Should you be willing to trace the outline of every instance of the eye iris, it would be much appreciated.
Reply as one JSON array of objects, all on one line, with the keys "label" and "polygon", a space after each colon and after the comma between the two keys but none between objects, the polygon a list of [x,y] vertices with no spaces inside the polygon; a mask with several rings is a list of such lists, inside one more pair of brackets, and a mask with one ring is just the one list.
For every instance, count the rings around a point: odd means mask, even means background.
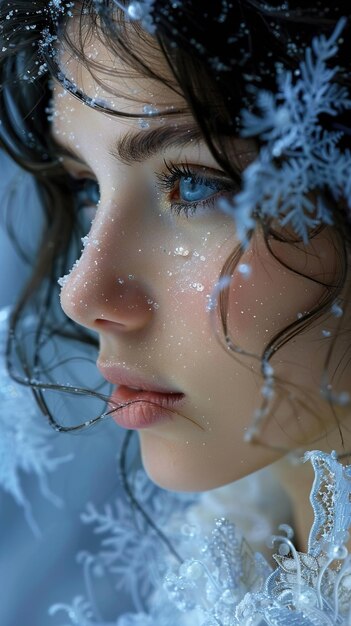
[{"label": "eye iris", "polygon": [[83,185],[78,192],[78,201],[81,206],[94,205],[98,205],[100,198],[100,194],[99,187],[96,181],[88,179],[86,179]]},{"label": "eye iris", "polygon": [[201,181],[198,181],[192,177],[188,176],[181,179],[179,183],[179,194],[182,200],[184,200],[187,202],[201,201],[211,196],[216,191],[215,187]]}]

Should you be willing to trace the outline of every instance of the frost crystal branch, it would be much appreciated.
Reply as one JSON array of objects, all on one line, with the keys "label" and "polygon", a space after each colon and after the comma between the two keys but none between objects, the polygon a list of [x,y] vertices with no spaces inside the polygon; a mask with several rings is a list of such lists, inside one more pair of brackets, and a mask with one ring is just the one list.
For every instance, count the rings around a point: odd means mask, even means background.
[{"label": "frost crystal branch", "polygon": [[328,66],[328,62],[336,55],[338,48],[337,41],[347,21],[342,17],[329,39],[324,36],[313,38],[312,47],[306,50],[304,61],[295,73],[299,78],[295,81],[291,71],[281,71],[277,76],[277,92],[258,91],[256,101],[260,116],[246,110],[242,114],[242,137],[259,137],[263,144],[257,159],[244,171],[242,191],[231,201],[223,201],[220,206],[234,217],[239,238],[245,245],[249,233],[254,225],[254,217],[269,218],[278,218],[282,226],[290,226],[306,244],[309,230],[321,223],[331,224],[331,212],[320,192],[316,206],[308,196],[311,191],[328,190],[337,203],[341,199],[349,201],[351,189],[351,154],[349,150],[342,151],[337,147],[343,133],[337,130],[329,131],[321,126],[319,120],[322,114],[334,117],[341,112],[351,108],[351,101],[347,89],[332,82],[340,68]]},{"label": "frost crystal branch", "polygon": [[42,421],[30,390],[15,383],[10,378],[5,367],[5,360],[2,352],[5,342],[8,320],[8,309],[1,311],[0,320],[0,358],[0,404],[1,409],[0,432],[0,487],[12,495],[18,504],[24,508],[26,518],[34,533],[39,536],[40,532],[33,516],[30,504],[23,491],[20,479],[21,473],[31,474],[37,477],[42,494],[56,505],[61,506],[61,502],[49,489],[47,478],[47,474],[54,471],[63,463],[71,459],[71,455],[60,458],[52,458],[52,447],[49,443],[50,432]]}]

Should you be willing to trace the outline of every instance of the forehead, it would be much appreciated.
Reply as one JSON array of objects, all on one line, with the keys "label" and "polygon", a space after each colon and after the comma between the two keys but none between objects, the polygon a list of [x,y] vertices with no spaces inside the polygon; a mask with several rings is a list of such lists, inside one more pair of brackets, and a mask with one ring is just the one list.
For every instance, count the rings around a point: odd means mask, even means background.
[{"label": "forehead", "polygon": [[[81,28],[78,18],[71,18],[66,33],[74,46],[68,46],[63,38],[57,46],[59,62],[65,75],[78,89],[92,99],[102,101],[108,109],[118,112],[118,116],[102,112],[84,104],[71,95],[57,82],[53,90],[53,132],[59,142],[77,148],[75,134],[78,130],[80,143],[87,143],[83,146],[86,151],[96,150],[90,143],[93,129],[95,138],[100,136],[109,137],[110,141],[117,132],[138,131],[142,128],[154,128],[159,131],[163,128],[172,127],[172,136],[179,129],[180,140],[177,145],[189,144],[185,133],[190,133],[190,141],[195,143],[202,138],[200,131],[162,53],[159,48],[157,42],[147,35],[142,40],[134,30],[129,41],[134,53],[141,55],[147,66],[155,73],[157,78],[147,76],[120,56],[113,53],[98,31],[90,30],[84,33],[84,22]],[[232,141],[238,155],[250,152],[250,160],[256,148],[251,140],[237,138]],[[80,41],[84,41],[80,53],[76,54],[75,47],[79,49]],[[149,115],[156,112],[155,118]]]},{"label": "forehead", "polygon": [[[129,51],[137,57],[135,63],[128,52],[123,52],[122,48],[117,48],[122,51],[118,55],[112,45],[119,42],[115,39],[111,41],[104,36],[98,25],[93,25],[88,19],[75,16],[68,21],[64,37],[60,39],[56,48],[58,64],[64,77],[92,103],[97,102],[102,103],[104,107],[123,114],[141,116],[150,115],[150,112],[166,112],[187,108],[185,100],[156,41],[146,33],[141,36],[127,23]],[[139,60],[145,64],[145,69],[138,64]],[[55,106],[60,104],[55,97]],[[152,77],[148,74],[148,70],[153,73]]]}]

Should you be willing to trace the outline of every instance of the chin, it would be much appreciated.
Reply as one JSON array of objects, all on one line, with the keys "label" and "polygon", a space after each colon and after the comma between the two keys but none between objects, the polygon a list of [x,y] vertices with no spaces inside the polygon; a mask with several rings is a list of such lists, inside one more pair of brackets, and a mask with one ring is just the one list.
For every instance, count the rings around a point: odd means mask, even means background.
[{"label": "chin", "polygon": [[222,486],[240,478],[246,474],[229,475],[225,472],[223,466],[219,472],[217,464],[203,448],[194,444],[187,445],[183,442],[175,441],[145,430],[139,433],[142,463],[147,474],[152,481],[161,488],[173,491],[186,492],[202,492]]}]

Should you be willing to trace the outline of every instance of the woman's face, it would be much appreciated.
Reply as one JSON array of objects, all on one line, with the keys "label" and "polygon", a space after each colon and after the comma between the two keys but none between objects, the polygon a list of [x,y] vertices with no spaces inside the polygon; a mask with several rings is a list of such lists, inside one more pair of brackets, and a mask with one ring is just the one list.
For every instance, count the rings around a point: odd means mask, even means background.
[{"label": "woman's face", "polygon": [[[276,405],[262,431],[263,446],[244,443],[245,434],[252,424],[253,413],[262,403],[259,361],[249,356],[235,356],[221,346],[216,335],[221,324],[207,309],[223,266],[238,244],[233,220],[218,208],[218,198],[231,198],[236,189],[215,161],[189,113],[152,119],[146,115],[148,107],[163,109],[173,106],[187,108],[184,100],[162,84],[125,71],[120,62],[113,59],[114,74],[110,81],[119,97],[106,93],[75,60],[65,61],[73,78],[86,93],[103,98],[120,110],[141,115],[135,119],[113,117],[82,104],[57,84],[54,88],[53,134],[56,141],[77,157],[63,156],[63,164],[72,177],[98,181],[101,202],[96,206],[88,242],[62,288],[62,306],[69,317],[100,335],[99,369],[110,382],[123,384],[122,397],[143,397],[141,392],[128,390],[127,386],[180,394],[160,401],[154,412],[141,402],[120,419],[138,430],[144,467],[155,483],[174,490],[205,490],[230,482],[269,464],[284,454],[273,448],[291,449],[320,434],[320,421],[329,419],[328,410],[319,396],[318,387],[330,341],[323,331],[333,332],[338,320],[331,315],[290,342],[271,360],[277,376],[290,383],[283,395],[276,393]],[[317,283],[287,269],[269,253],[259,231],[239,263],[251,265],[250,275],[236,268],[229,288],[228,321],[233,340],[244,350],[259,356],[274,334],[311,308],[325,291]],[[332,237],[325,232],[314,239],[307,252],[301,247],[275,243],[275,250],[285,261],[311,278],[331,280],[337,266]],[[255,156],[253,145],[238,139],[235,148],[243,168]],[[100,43],[92,41],[97,59],[112,63]],[[172,413],[161,408],[170,401],[174,398]],[[308,407],[313,407],[319,419],[312,417]]]}]

